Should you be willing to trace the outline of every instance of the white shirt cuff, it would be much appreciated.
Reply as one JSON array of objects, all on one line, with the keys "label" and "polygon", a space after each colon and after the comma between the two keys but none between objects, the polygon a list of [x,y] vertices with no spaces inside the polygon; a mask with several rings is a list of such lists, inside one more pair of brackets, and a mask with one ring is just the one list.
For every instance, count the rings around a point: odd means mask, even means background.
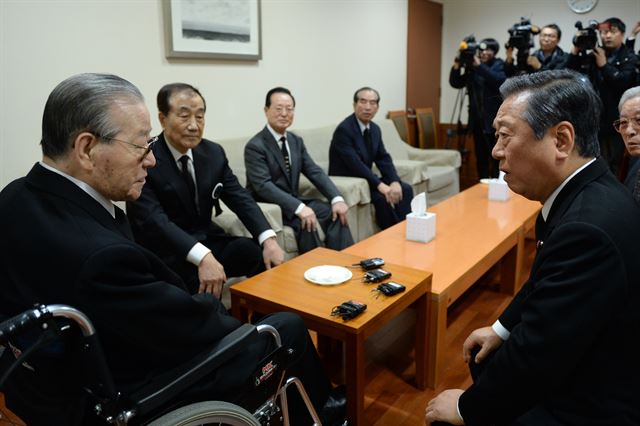
[{"label": "white shirt cuff", "polygon": [[342,196],[335,196],[331,201],[331,205],[333,205],[339,202],[345,202]]},{"label": "white shirt cuff", "polygon": [[275,230],[269,229],[264,231],[258,236],[258,241],[261,246],[268,239],[276,236]]},{"label": "white shirt cuff", "polygon": [[510,333],[499,321],[500,320],[496,320],[494,324],[491,326],[493,330],[501,339],[505,341],[509,339]]},{"label": "white shirt cuff", "polygon": [[204,257],[212,251],[201,243],[197,242],[192,248],[187,255],[186,260],[190,263],[195,264],[193,265],[198,266]]},{"label": "white shirt cuff", "polygon": [[294,212],[295,215],[298,215],[306,205],[304,203],[300,203]]},{"label": "white shirt cuff", "polygon": [[459,406],[459,397],[458,400],[456,403],[456,407],[457,413],[460,419],[462,420],[463,424],[465,423],[460,411]]}]

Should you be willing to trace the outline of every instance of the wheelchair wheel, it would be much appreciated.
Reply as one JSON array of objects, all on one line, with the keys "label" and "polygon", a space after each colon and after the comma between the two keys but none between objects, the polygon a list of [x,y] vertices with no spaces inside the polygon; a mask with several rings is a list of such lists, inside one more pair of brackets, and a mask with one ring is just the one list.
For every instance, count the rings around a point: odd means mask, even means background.
[{"label": "wheelchair wheel", "polygon": [[219,401],[207,401],[196,403],[179,408],[166,414],[150,423],[149,426],[185,426],[208,425],[249,426],[260,426],[260,423],[248,411],[241,407],[227,402]]}]

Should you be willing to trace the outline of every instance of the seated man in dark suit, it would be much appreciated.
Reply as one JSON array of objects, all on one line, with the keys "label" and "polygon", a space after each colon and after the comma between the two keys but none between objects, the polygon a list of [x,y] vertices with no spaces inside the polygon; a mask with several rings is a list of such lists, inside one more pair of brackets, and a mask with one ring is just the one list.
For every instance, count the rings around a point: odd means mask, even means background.
[{"label": "seated man in dark suit", "polygon": [[640,347],[640,265],[637,254],[637,244],[640,239],[640,208],[610,171],[607,164],[599,155],[598,129],[601,104],[592,86],[576,72],[555,69],[508,79],[499,89],[504,100],[494,122],[497,138],[493,152],[511,190],[543,205],[536,224],[537,251],[529,278],[493,326],[476,329],[464,342],[463,353],[472,370],[475,382],[466,390],[445,390],[427,404],[426,422],[445,421],[457,425],[582,425],[640,425],[640,394],[637,389],[640,376],[637,360]]},{"label": "seated man in dark suit", "polygon": [[627,150],[631,157],[630,166],[624,183],[632,193],[635,200],[640,203],[640,97],[640,86],[628,89],[624,92],[620,100],[619,105],[620,118],[614,122],[614,127],[621,135]]},{"label": "seated man in dark suit", "polygon": [[[26,176],[9,184],[0,194],[0,314],[13,316],[38,304],[64,303],[74,306],[87,314],[95,326],[117,389],[126,393],[147,384],[159,375],[198,356],[240,325],[211,294],[190,295],[181,279],[154,254],[133,241],[126,215],[112,201],[132,201],[140,196],[149,170],[157,162],[151,149],[157,138],[148,139],[151,128],[149,116],[141,92],[129,82],[113,75],[97,74],[80,74],[63,81],[50,94],[44,110],[41,143],[44,157]],[[34,358],[30,367],[19,366],[4,388],[7,406],[32,426],[56,424],[90,424],[91,408],[86,407],[79,384],[81,373],[70,355],[52,362],[48,359]],[[321,410],[327,423],[333,423],[327,413],[335,413],[336,402],[305,326],[300,318],[290,313],[278,313],[263,318],[259,323],[270,324],[279,330],[285,346],[292,348],[294,355],[290,373],[301,378],[315,407],[321,409],[326,402],[333,410]],[[271,339],[264,335],[243,352],[209,377],[202,378],[190,392],[190,397],[203,400],[229,399],[244,384],[261,358],[268,353]],[[310,420],[301,399],[292,395],[293,424],[309,424]],[[5,350],[0,361],[1,372],[14,362],[20,347],[13,350]]]},{"label": "seated man in dark suit", "polygon": [[[127,211],[136,241],[154,252],[183,278],[191,292],[209,292],[219,296],[227,276],[252,276],[283,261],[285,255],[275,240],[275,234],[253,198],[240,184],[230,168],[223,147],[203,138],[206,104],[200,92],[189,84],[175,83],[161,87],[157,97],[159,119],[164,131],[158,136],[158,142],[152,149],[158,165],[150,170],[140,198],[127,203]],[[255,239],[227,236],[222,229],[211,221],[213,209],[220,214],[219,200],[223,200],[253,235]]]},{"label": "seated man in dark suit", "polygon": [[[381,229],[385,229],[403,220],[410,211],[410,203],[414,192],[410,185],[400,180],[390,156],[384,146],[379,126],[371,121],[378,110],[380,98],[377,91],[368,87],[363,87],[354,93],[354,113],[341,122],[334,132],[330,147],[329,158],[329,175],[348,176],[365,178],[369,184],[377,222]],[[378,176],[371,170],[374,162],[382,176]]]},{"label": "seated man in dark suit", "polygon": [[[325,234],[324,246],[339,250],[354,244],[347,222],[348,207],[334,184],[323,170],[310,158],[302,138],[286,130],[293,122],[295,107],[295,99],[287,88],[277,87],[267,92],[264,109],[268,124],[246,144],[244,155],[247,177],[247,186],[256,200],[278,204],[282,211],[284,224],[292,227],[296,235],[299,254],[322,245],[316,230],[320,225]],[[331,203],[299,195],[299,185],[301,174],[308,178]]]}]

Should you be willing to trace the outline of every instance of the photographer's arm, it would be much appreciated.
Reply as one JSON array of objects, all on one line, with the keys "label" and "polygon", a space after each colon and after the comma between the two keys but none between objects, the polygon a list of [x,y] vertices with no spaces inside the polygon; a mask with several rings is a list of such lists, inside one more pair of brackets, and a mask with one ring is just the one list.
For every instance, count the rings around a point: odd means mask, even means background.
[{"label": "photographer's arm", "polygon": [[517,69],[514,62],[513,52],[514,48],[509,46],[506,50],[506,57],[504,65],[505,76],[509,77],[513,76],[517,73]]},{"label": "photographer's arm", "polygon": [[461,64],[456,56],[456,60],[453,65],[450,71],[449,80],[450,85],[454,88],[460,89],[466,86],[467,81],[466,72],[463,76],[461,73],[462,69]]},{"label": "photographer's arm", "polygon": [[486,84],[498,89],[500,86],[507,78],[504,67],[504,61],[496,58],[490,68],[487,64],[481,64],[476,68],[476,72],[484,78]]}]

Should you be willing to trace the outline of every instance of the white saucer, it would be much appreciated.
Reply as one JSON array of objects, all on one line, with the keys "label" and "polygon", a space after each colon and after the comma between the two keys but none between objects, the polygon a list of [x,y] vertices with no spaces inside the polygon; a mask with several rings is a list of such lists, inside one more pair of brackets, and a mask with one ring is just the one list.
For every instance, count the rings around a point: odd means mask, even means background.
[{"label": "white saucer", "polygon": [[480,183],[485,184],[489,184],[491,180],[490,178],[482,178],[481,180],[480,178]]},{"label": "white saucer", "polygon": [[335,285],[343,283],[351,279],[352,277],[352,272],[348,269],[341,266],[325,265],[309,268],[304,274],[305,279],[315,284],[322,285]]}]

